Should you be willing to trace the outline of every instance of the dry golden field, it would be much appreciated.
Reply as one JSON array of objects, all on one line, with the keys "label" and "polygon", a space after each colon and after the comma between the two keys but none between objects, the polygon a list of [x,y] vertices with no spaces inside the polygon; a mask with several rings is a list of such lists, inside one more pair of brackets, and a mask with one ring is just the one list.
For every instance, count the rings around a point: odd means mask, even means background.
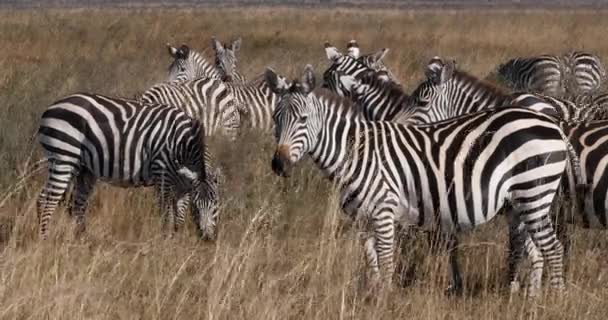
[{"label": "dry golden field", "polygon": [[84,91],[131,97],[165,78],[170,61],[164,43],[186,43],[209,54],[212,34],[222,39],[243,36],[240,70],[251,79],[270,65],[283,74],[296,76],[306,63],[314,64],[319,75],[328,65],[323,49],[325,39],[342,48],[350,38],[357,38],[364,52],[390,47],[386,62],[410,92],[423,77],[423,66],[434,54],[455,58],[461,68],[483,77],[501,61],[517,55],[562,52],[571,49],[587,49],[608,58],[608,12],[433,12],[263,9],[221,10],[91,11],[0,11],[0,319],[372,319],[605,319],[608,312],[608,235],[604,232],[575,229],[564,294],[547,294],[536,301],[509,295],[505,280],[506,224],[500,219],[464,237],[460,258],[467,288],[464,296],[452,298],[443,295],[448,276],[445,252],[432,253],[422,237],[408,246],[403,258],[415,274],[413,280],[378,299],[367,299],[358,277],[364,265],[356,233],[341,216],[332,187],[309,162],[302,163],[290,179],[279,179],[269,170],[274,142],[268,133],[248,132],[236,144],[211,140],[211,147],[228,177],[223,194],[224,204],[219,239],[215,244],[198,242],[193,227],[173,239],[164,239],[160,233],[160,217],[151,191],[118,189],[100,185],[90,206],[87,237],[74,239],[69,217],[63,209],[54,214],[50,240],[41,243],[37,238],[35,199],[46,173],[42,170],[29,175],[28,167],[42,156],[34,137],[41,112],[53,101],[69,93]]}]

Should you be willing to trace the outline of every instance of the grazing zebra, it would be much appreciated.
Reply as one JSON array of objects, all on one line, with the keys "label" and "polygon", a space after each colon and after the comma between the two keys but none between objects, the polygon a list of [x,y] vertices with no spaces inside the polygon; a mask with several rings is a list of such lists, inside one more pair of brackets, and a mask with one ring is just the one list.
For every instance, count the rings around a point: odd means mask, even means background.
[{"label": "grazing zebra", "polygon": [[606,77],[606,71],[599,57],[593,54],[585,52],[576,51],[564,55],[563,59],[567,76],[566,91],[567,89],[570,96],[574,96],[592,94],[598,91]]},{"label": "grazing zebra", "polygon": [[212,38],[212,46],[215,52],[215,63],[221,79],[226,82],[245,83],[245,77],[236,71],[237,58],[236,53],[240,50],[241,42],[241,37],[233,41],[230,46],[223,44],[215,38]]},{"label": "grazing zebra", "polygon": [[349,75],[356,76],[360,73],[367,70],[381,71],[389,77],[391,81],[398,83],[398,82],[382,62],[382,60],[388,51],[388,49],[381,49],[378,53],[355,58],[349,55],[344,55],[336,48],[326,41],[325,45],[325,49],[327,57],[333,64],[323,73],[323,83],[322,87],[326,88],[333,92],[334,92],[341,96],[348,96],[351,94],[341,86],[339,78],[342,75]]},{"label": "grazing zebra", "polygon": [[45,239],[50,218],[71,181],[75,178],[73,201],[71,212],[75,218],[80,232],[84,231],[85,213],[88,200],[98,179],[121,187],[156,186],[161,207],[164,212],[165,225],[172,224],[175,231],[183,224],[186,204],[191,200],[202,238],[211,239],[215,236],[215,221],[218,212],[217,179],[208,177],[213,173],[209,166],[209,159],[204,142],[202,125],[178,108],[157,104],[144,105],[137,101],[112,98],[100,95],[81,93],[66,97],[49,106],[42,116],[38,136],[49,162],[49,177],[38,198],[38,214],[41,238]]},{"label": "grazing zebra", "polygon": [[202,122],[207,136],[211,136],[220,133],[225,135],[234,140],[236,137],[240,124],[240,117],[235,104],[234,98],[229,88],[220,80],[209,78],[200,78],[193,80],[166,82],[155,85],[142,94],[141,100],[145,103],[160,103],[180,107],[190,116]]},{"label": "grazing zebra", "polygon": [[222,77],[216,67],[208,62],[201,53],[191,49],[185,44],[178,48],[172,47],[169,43],[167,46],[169,53],[174,59],[174,60],[169,67],[169,75],[168,80],[169,82],[176,81],[181,81],[192,80],[204,77],[215,79],[221,79]]},{"label": "grazing zebra", "polygon": [[[445,234],[451,235],[489,221],[503,208],[508,209],[511,226],[523,227],[541,253],[550,266],[550,282],[556,288],[563,288],[562,246],[555,236],[549,215],[549,208],[556,192],[566,165],[567,151],[560,128],[546,115],[523,108],[505,108],[475,113],[429,125],[405,125],[389,122],[372,122],[361,120],[349,102],[332,94],[312,92],[316,82],[310,64],[305,70],[301,80],[289,85],[268,68],[265,80],[280,97],[274,116],[276,131],[277,148],[272,161],[272,169],[277,175],[288,176],[290,168],[307,153],[322,171],[337,182],[341,191],[341,205],[348,215],[362,222],[370,229],[364,240],[367,260],[375,282],[390,279],[393,272],[393,256],[395,223],[431,228],[439,226]],[[455,257],[456,250],[455,241],[450,241],[450,255]],[[457,275],[456,260],[451,258],[452,276]],[[535,294],[539,288],[531,288],[531,294]],[[453,283],[459,284],[460,280],[454,278]]]},{"label": "grazing zebra", "polygon": [[541,55],[536,57],[518,58],[510,60],[499,66],[498,73],[513,89],[517,90],[543,94],[553,96],[560,96],[564,94],[565,88],[564,86],[565,72],[561,59],[553,55]]}]

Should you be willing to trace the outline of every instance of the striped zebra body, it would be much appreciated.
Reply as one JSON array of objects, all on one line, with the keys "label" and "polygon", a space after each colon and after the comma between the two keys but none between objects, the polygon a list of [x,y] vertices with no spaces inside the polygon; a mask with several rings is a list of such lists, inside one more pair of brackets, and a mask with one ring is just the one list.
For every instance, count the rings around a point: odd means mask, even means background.
[{"label": "striped zebra body", "polygon": [[71,181],[75,179],[72,214],[76,218],[80,231],[84,231],[84,219],[87,203],[97,180],[124,187],[155,186],[158,192],[161,207],[165,213],[165,222],[173,223],[176,230],[183,223],[185,212],[174,212],[180,202],[182,208],[191,198],[201,235],[206,238],[213,238],[217,211],[217,198],[213,196],[217,187],[208,176],[214,171],[209,168],[209,158],[204,143],[201,124],[177,108],[158,104],[144,105],[138,101],[113,98],[100,95],[83,93],[69,96],[54,103],[43,113],[38,134],[39,140],[49,160],[49,177],[38,198],[38,213],[41,237],[46,238],[48,224],[52,214],[66,191]]},{"label": "striped zebra body", "polygon": [[301,80],[288,87],[278,85],[275,72],[267,71],[267,81],[280,98],[274,115],[278,146],[272,162],[273,171],[280,175],[287,175],[290,167],[308,153],[323,172],[337,181],[341,191],[342,207],[352,217],[366,222],[371,231],[364,241],[367,259],[373,274],[389,280],[392,274],[395,224],[412,225],[429,228],[440,226],[443,233],[450,234],[473,228],[490,220],[504,207],[510,211],[511,224],[524,227],[551,267],[551,284],[559,288],[563,287],[562,266],[562,248],[553,231],[548,212],[566,164],[566,148],[560,128],[548,117],[535,111],[519,108],[508,108],[476,113],[430,125],[403,125],[395,123],[362,121],[356,116],[339,116],[343,114],[356,114],[345,100],[312,92],[315,83],[312,68],[308,65]]},{"label": "striped zebra body", "polygon": [[565,77],[564,68],[560,57],[552,55],[541,55],[536,57],[520,58],[510,60],[499,66],[498,73],[514,90],[525,91],[553,96],[560,96],[564,94],[565,90],[565,86],[564,81]]},{"label": "striped zebra body", "polygon": [[608,121],[604,120],[579,123],[574,125],[564,126],[564,130],[578,155],[580,163],[580,171],[581,178],[585,186],[585,190],[577,193],[579,202],[579,207],[584,209],[583,220],[585,227],[604,228],[608,228]]},{"label": "striped zebra body", "polygon": [[602,85],[604,80],[606,77],[606,71],[599,57],[593,54],[585,52],[576,51],[565,55],[563,59],[567,73],[567,89],[569,94],[573,96],[592,94],[598,91]]},{"label": "striped zebra body", "polygon": [[221,80],[222,76],[215,66],[207,61],[202,54],[190,48],[184,44],[178,48],[173,47],[167,43],[167,46],[169,53],[174,60],[169,67],[169,71],[168,82],[178,81],[178,82],[197,79],[204,77]]},{"label": "striped zebra body", "polygon": [[240,117],[235,104],[234,98],[230,90],[222,81],[209,78],[199,78],[199,79],[176,82],[176,81],[157,84],[149,89],[142,95],[141,100],[145,103],[160,103],[180,107],[190,116],[202,122],[207,136],[222,134],[227,136],[232,139],[235,139],[240,125]]},{"label": "striped zebra body", "polygon": [[341,85],[340,76],[347,75],[355,77],[361,73],[370,70],[380,72],[388,77],[392,82],[399,83],[382,62],[383,58],[389,49],[383,49],[378,53],[356,58],[350,55],[344,55],[329,43],[325,43],[325,50],[328,58],[332,64],[323,74],[323,82],[322,87],[326,88],[335,93],[341,96],[350,96],[350,93]]}]

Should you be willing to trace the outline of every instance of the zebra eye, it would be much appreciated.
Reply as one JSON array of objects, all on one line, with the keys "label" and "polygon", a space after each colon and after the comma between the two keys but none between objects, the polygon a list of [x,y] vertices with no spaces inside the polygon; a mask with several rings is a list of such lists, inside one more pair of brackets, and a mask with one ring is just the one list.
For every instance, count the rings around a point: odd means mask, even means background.
[{"label": "zebra eye", "polygon": [[305,123],[307,121],[308,117],[308,115],[303,115],[298,119],[299,123]]}]

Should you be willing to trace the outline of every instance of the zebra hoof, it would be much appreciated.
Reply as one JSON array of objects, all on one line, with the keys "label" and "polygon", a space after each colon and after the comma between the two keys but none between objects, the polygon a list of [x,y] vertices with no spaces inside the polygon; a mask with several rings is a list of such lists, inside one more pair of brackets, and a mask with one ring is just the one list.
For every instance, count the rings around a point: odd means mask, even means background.
[{"label": "zebra hoof", "polygon": [[513,294],[517,293],[521,290],[521,286],[519,281],[511,281],[510,284],[510,293]]},{"label": "zebra hoof", "polygon": [[451,297],[462,296],[463,292],[463,290],[461,286],[457,286],[449,285],[445,291],[445,295]]}]

